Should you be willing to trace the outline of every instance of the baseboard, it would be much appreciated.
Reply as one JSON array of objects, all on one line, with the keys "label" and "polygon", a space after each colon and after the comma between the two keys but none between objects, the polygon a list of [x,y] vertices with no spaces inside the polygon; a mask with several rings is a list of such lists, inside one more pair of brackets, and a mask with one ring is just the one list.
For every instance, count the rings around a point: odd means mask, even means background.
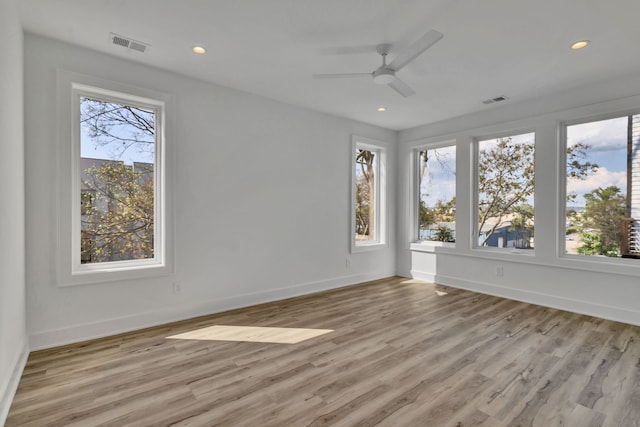
[{"label": "baseboard", "polygon": [[23,347],[17,355],[16,361],[14,364],[11,375],[6,383],[0,391],[0,425],[4,426],[11,405],[16,392],[29,355],[29,349],[25,339]]},{"label": "baseboard", "polygon": [[423,272],[416,270],[411,270],[410,273],[412,278],[418,280],[420,280],[428,282],[435,282],[436,277],[435,274],[431,273]]},{"label": "baseboard", "polygon": [[261,292],[241,295],[220,299],[200,302],[186,306],[170,308],[152,312],[143,313],[87,324],[72,326],[67,328],[34,333],[29,336],[29,345],[32,351],[70,344],[168,323],[254,305],[314,293],[394,276],[396,271],[383,272],[369,273],[346,276],[320,281],[299,284]]},{"label": "baseboard", "polygon": [[629,324],[640,326],[640,312],[600,304],[530,291],[520,290],[492,284],[479,282],[474,282],[450,276],[440,275],[436,274],[432,282],[444,285],[519,301],[596,317]]}]

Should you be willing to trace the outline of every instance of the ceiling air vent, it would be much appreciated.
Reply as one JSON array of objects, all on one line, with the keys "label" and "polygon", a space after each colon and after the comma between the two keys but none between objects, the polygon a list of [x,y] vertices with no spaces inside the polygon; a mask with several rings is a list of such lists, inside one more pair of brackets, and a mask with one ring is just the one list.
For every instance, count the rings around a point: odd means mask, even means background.
[{"label": "ceiling air vent", "polygon": [[483,104],[490,104],[504,101],[508,99],[507,97],[503,95],[504,96],[500,96],[482,101]]},{"label": "ceiling air vent", "polygon": [[150,45],[139,41],[134,40],[130,38],[112,33],[110,33],[110,40],[112,44],[116,45],[133,50],[144,53],[150,48]]}]

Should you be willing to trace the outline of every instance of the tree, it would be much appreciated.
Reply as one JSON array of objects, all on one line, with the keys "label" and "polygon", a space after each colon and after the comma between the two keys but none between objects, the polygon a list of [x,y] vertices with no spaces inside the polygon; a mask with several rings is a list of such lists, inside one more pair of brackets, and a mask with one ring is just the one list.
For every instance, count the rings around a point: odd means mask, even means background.
[{"label": "tree", "polygon": [[[430,150],[424,150],[419,152],[420,164],[420,184],[422,184],[424,178],[431,175],[430,171],[430,167],[435,160],[436,164],[434,167],[439,169],[443,173],[455,177],[455,171],[450,164],[451,160],[451,152],[447,152],[443,153],[440,149],[432,149]],[[428,209],[432,211],[433,220],[429,224],[436,222],[449,222],[455,220],[455,209],[456,201],[455,196],[448,200],[437,200],[433,208],[426,207],[424,200],[420,200],[421,209]],[[430,195],[426,192],[421,192],[421,198]],[[450,147],[445,147],[444,150],[450,149]]]},{"label": "tree", "polygon": [[[590,146],[582,142],[574,144],[566,149],[567,165],[567,178],[570,179],[584,180],[590,175],[596,172],[599,168],[598,164],[587,161],[587,153]],[[574,192],[566,194],[567,202],[575,201],[577,194]]]},{"label": "tree", "polygon": [[448,201],[438,200],[433,208],[427,207],[424,201],[421,200],[419,205],[420,211],[420,228],[427,228],[432,224],[439,222],[450,222],[455,220],[455,213],[456,199],[454,197]]},{"label": "tree", "polygon": [[515,231],[518,236],[516,247],[521,248],[530,248],[532,244],[530,240],[534,233],[534,226],[533,222],[534,216],[534,207],[528,204],[524,203],[513,208],[515,216],[511,219],[511,225],[510,230]]},{"label": "tree", "polygon": [[101,262],[123,260],[152,258],[154,253],[153,241],[154,233],[154,199],[153,169],[149,167],[140,167],[138,171],[122,162],[106,161],[98,166],[93,166],[84,171],[84,187],[92,199],[83,206],[81,230],[83,245],[82,259],[86,262]]},{"label": "tree", "polygon": [[419,212],[419,229],[427,229],[429,226],[437,221],[436,214],[433,209],[428,208],[425,203],[425,202],[421,200],[419,206],[420,211]]},{"label": "tree", "polygon": [[356,168],[357,166],[356,176],[356,234],[370,240],[375,229],[376,213],[375,209],[376,203],[375,196],[375,174],[374,167],[375,153],[371,151],[363,149],[357,149],[356,156]]},{"label": "tree", "polygon": [[580,241],[581,245],[577,249],[577,253],[583,255],[600,255],[605,254],[602,245],[602,241],[599,235],[595,233],[591,232],[584,232],[581,236]]},{"label": "tree", "polygon": [[[480,245],[484,245],[499,227],[503,226],[508,218],[518,214],[516,207],[526,202],[534,191],[534,141],[523,143],[514,143],[511,137],[497,139],[495,145],[486,150],[481,150],[479,154],[478,177],[478,230],[482,230],[484,237]],[[567,160],[567,178],[584,179],[599,169],[597,164],[586,161],[589,145],[582,143],[578,143],[566,148]],[[491,228],[485,230],[489,220],[491,220]],[[568,195],[568,198],[575,198],[575,195]],[[533,222],[532,215],[529,222]]]},{"label": "tree", "polygon": [[[585,225],[596,230],[592,233],[584,233],[581,240],[583,252],[578,252],[587,254],[584,251],[591,251],[600,255],[613,256],[620,256],[620,243],[622,238],[620,225],[621,219],[625,217],[626,207],[626,198],[617,186],[610,186],[603,189],[600,187],[584,195],[586,202],[584,214],[585,221]],[[589,235],[595,234],[597,239]]]},{"label": "tree", "polygon": [[88,98],[81,98],[81,124],[87,135],[96,145],[104,147],[109,146],[113,160],[119,160],[128,150],[134,150],[140,153],[149,155],[147,160],[152,160],[155,146],[155,113],[150,110],[123,104]]},{"label": "tree", "polygon": [[93,160],[93,165],[82,170],[81,262],[101,262],[154,257],[154,167],[155,135],[155,112],[149,109],[87,97],[81,98],[80,107],[83,151],[90,148],[87,144],[92,144],[101,159]]},{"label": "tree", "polygon": [[441,225],[437,227],[435,235],[435,239],[436,241],[447,242],[454,242],[455,240],[453,230],[445,225]]},{"label": "tree", "polygon": [[449,201],[439,200],[437,201],[433,209],[435,216],[435,221],[440,222],[451,222],[455,220],[456,197],[454,195]]},{"label": "tree", "polygon": [[490,220],[493,220],[491,226],[484,235],[481,245],[485,245],[495,230],[504,224],[505,217],[513,212],[515,206],[527,200],[534,193],[534,141],[523,143],[514,143],[511,137],[497,139],[496,144],[485,150],[481,150],[479,154],[478,177],[478,230],[483,230]]}]

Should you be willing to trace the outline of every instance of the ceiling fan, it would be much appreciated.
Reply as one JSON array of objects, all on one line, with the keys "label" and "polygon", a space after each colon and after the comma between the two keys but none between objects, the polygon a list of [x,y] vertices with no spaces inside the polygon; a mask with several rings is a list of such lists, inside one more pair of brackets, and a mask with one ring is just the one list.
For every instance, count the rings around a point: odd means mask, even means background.
[{"label": "ceiling fan", "polygon": [[353,73],[331,74],[315,74],[311,76],[315,79],[346,78],[369,76],[373,78],[374,83],[379,84],[386,84],[406,98],[416,92],[403,81],[396,77],[396,73],[438,41],[443,37],[443,34],[434,30],[430,30],[412,44],[402,51],[398,53],[390,64],[386,64],[386,57],[391,46],[390,44],[380,44],[376,46],[376,50],[382,57],[382,65],[370,73]]}]

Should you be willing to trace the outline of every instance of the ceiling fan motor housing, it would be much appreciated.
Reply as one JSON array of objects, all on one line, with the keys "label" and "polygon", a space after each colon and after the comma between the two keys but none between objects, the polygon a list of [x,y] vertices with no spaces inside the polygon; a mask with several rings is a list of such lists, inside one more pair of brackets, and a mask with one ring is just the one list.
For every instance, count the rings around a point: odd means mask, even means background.
[{"label": "ceiling fan motor housing", "polygon": [[377,84],[389,84],[395,80],[395,71],[391,69],[384,66],[382,66],[373,72],[373,81]]}]

